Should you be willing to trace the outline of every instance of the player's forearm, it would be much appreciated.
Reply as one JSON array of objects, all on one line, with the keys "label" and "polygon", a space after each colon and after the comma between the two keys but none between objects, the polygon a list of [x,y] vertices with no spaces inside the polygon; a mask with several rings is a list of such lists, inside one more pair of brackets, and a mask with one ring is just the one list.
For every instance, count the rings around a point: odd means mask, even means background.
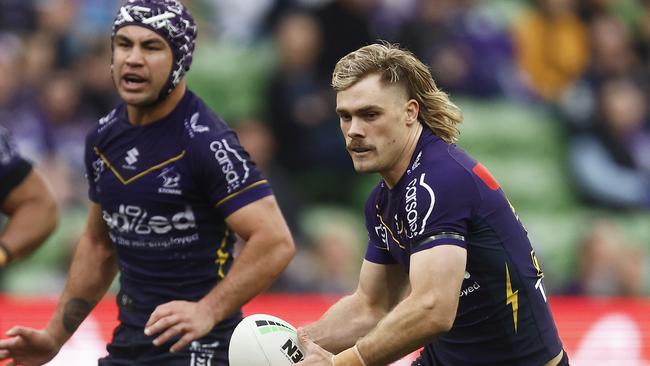
[{"label": "player's forearm", "polygon": [[357,342],[357,347],[367,366],[386,365],[415,350],[450,330],[454,319],[456,304],[436,302],[429,298],[422,298],[415,296],[409,296],[397,306],[381,320],[375,329]]},{"label": "player's forearm", "polygon": [[244,246],[241,252],[236,258],[231,268],[225,277],[200,301],[213,310],[215,325],[232,314],[257,295],[270,286],[273,282],[286,267],[295,253],[295,248],[288,230],[285,234],[276,236],[267,236],[260,234],[252,236]]},{"label": "player's forearm", "polygon": [[379,321],[385,316],[386,312],[378,307],[373,308],[365,302],[359,292],[354,293],[341,299],[336,303],[316,322],[305,327],[305,329],[310,339],[323,348],[330,352],[337,353],[354,345],[359,338],[365,335],[376,326]]},{"label": "player's forearm", "polygon": [[117,272],[117,266],[114,253],[108,246],[95,244],[87,236],[83,236],[77,246],[69,271],[66,286],[61,296],[56,310],[47,327],[47,331],[54,336],[60,346],[68,340],[107,291]]},{"label": "player's forearm", "polygon": [[12,213],[0,237],[0,241],[11,254],[12,260],[16,260],[25,257],[35,250],[48,236],[51,232],[55,229],[58,217],[58,212],[56,203],[48,197],[35,197],[25,202]]}]

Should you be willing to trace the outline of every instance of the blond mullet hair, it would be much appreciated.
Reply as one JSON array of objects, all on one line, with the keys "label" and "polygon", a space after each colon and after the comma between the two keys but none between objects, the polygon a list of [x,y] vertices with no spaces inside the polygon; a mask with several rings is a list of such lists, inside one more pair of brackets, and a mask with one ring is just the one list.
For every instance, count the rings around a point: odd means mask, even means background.
[{"label": "blond mullet hair", "polygon": [[463,118],[459,108],[449,99],[448,95],[437,87],[428,68],[410,52],[389,43],[382,43],[365,46],[344,56],[336,65],[332,77],[332,86],[336,92],[347,89],[365,77],[371,74],[379,74],[383,82],[391,84],[400,83],[404,85],[409,98],[416,100],[420,106],[418,120],[433,131],[433,133],[449,143],[456,142],[459,134],[458,125],[462,122]]}]

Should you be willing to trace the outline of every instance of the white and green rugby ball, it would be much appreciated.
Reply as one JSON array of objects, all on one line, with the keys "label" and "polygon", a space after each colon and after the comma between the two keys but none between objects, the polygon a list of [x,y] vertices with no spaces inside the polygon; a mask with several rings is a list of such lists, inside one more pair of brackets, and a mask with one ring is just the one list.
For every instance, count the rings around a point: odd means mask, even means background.
[{"label": "white and green rugby ball", "polygon": [[253,314],[245,318],[236,326],[231,339],[229,349],[229,360],[230,366],[291,366],[300,361],[304,358],[304,353],[299,344],[295,327],[283,320],[274,316],[265,314]]}]

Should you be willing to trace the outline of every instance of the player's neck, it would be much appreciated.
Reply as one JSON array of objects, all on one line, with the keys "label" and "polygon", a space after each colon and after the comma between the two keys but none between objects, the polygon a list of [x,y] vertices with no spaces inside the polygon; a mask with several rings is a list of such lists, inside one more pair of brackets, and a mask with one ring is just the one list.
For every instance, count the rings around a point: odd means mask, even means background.
[{"label": "player's neck", "polygon": [[169,115],[176,107],[182,99],[186,90],[186,84],[182,80],[166,98],[152,105],[143,107],[139,106],[129,105],[127,103],[127,110],[129,122],[134,125],[141,126],[147,125],[155,122]]},{"label": "player's neck", "polygon": [[421,123],[417,122],[410,131],[408,137],[401,154],[399,154],[397,162],[389,171],[380,173],[388,187],[392,189],[399,181],[406,171],[409,165],[416,148],[419,139],[423,130],[423,127]]}]

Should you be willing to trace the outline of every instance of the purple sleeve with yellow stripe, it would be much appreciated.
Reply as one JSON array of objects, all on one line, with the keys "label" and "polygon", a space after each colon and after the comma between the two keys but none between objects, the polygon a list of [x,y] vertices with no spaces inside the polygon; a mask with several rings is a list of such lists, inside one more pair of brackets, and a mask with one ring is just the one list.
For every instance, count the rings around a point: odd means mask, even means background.
[{"label": "purple sleeve with yellow stripe", "polygon": [[226,217],[240,208],[245,206],[260,199],[273,194],[273,192],[269,183],[265,178],[244,188],[240,191],[234,193],[226,197],[215,205],[217,209],[221,212],[224,217]]}]

